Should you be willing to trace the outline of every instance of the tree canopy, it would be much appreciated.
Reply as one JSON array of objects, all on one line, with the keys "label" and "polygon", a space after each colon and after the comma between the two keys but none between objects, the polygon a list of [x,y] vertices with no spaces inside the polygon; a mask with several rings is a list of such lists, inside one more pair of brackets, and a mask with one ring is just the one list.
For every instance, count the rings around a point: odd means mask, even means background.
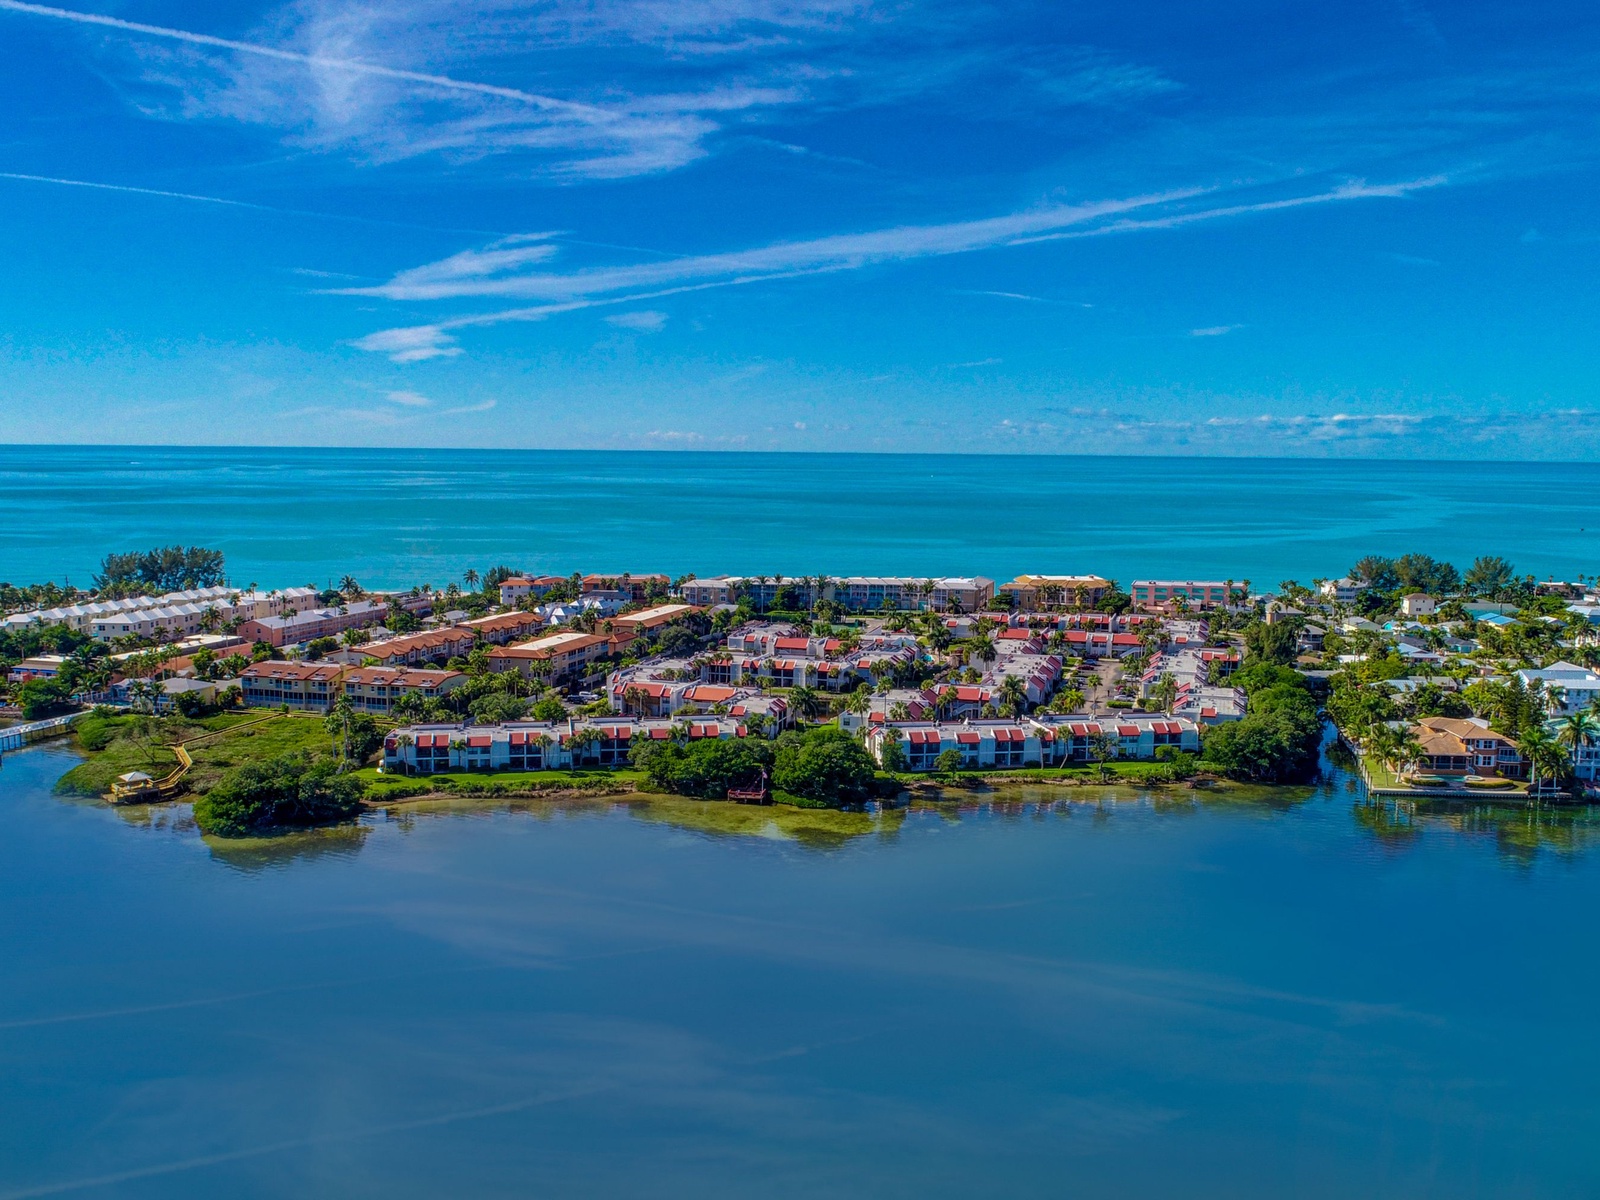
[{"label": "tree canopy", "polygon": [[100,591],[128,589],[164,592],[221,585],[224,577],[224,554],[218,550],[174,545],[141,552],[109,553],[103,558],[100,571],[93,579]]},{"label": "tree canopy", "polygon": [[245,837],[267,833],[279,828],[301,828],[349,820],[361,810],[362,785],[352,777],[339,774],[333,761],[313,759],[301,752],[258,762],[246,762],[228,772],[210,791],[196,800],[193,807],[196,822],[204,833],[225,837]]}]

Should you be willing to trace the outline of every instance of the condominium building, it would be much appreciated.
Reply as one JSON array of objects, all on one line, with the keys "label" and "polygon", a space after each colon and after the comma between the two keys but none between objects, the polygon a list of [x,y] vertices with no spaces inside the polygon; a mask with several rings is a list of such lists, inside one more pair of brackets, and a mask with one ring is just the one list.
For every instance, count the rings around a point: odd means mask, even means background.
[{"label": "condominium building", "polygon": [[994,581],[983,577],[952,577],[936,578],[859,576],[841,578],[834,583],[834,598],[846,608],[855,611],[899,610],[943,612],[947,611],[974,612],[985,609],[994,596]]},{"label": "condominium building", "polygon": [[500,585],[499,592],[501,604],[507,606],[516,605],[529,598],[542,599],[553,588],[567,581],[557,576],[546,575],[537,577],[515,576],[505,579]]},{"label": "condominium building", "polygon": [[417,694],[426,699],[438,698],[467,683],[467,676],[455,671],[381,667],[357,667],[346,670],[342,680],[343,694],[358,711],[388,714],[392,709],[395,701],[406,695]]},{"label": "condominium building", "polygon": [[1243,600],[1246,596],[1245,588],[1232,581],[1140,580],[1132,583],[1131,596],[1135,606],[1150,609],[1170,609],[1182,605],[1195,610],[1209,609]]},{"label": "condominium building", "polygon": [[544,619],[537,614],[518,611],[514,611],[461,621],[456,628],[470,631],[484,641],[497,645],[505,645],[534,636],[544,625]]},{"label": "condominium building", "polygon": [[513,646],[495,648],[489,652],[490,670],[497,672],[516,670],[528,678],[537,673],[545,673],[551,682],[563,684],[580,681],[590,675],[593,665],[632,638],[626,635],[593,635],[573,631],[557,633]]},{"label": "condominium building", "polygon": [[612,630],[635,635],[664,627],[697,611],[693,606],[686,604],[663,604],[641,611],[618,616],[611,619]]},{"label": "condominium building", "polygon": [[871,725],[865,735],[867,750],[882,764],[888,744],[899,744],[910,771],[936,770],[942,755],[951,750],[960,755],[960,768],[1005,770],[1025,767],[1079,765],[1114,759],[1152,759],[1162,747],[1194,754],[1200,747],[1199,729],[1191,720],[1139,715],[1099,721],[1082,718],[1041,716],[1021,720],[911,721]]},{"label": "condominium building", "polygon": [[1014,609],[1026,612],[1092,608],[1115,586],[1112,581],[1094,575],[1022,575],[999,587],[1001,596],[1010,596]]},{"label": "condominium building", "polygon": [[581,767],[615,768],[629,765],[632,746],[639,741],[730,739],[754,736],[738,715],[704,716],[688,720],[605,718],[548,723],[520,722],[490,725],[420,725],[397,729],[385,737],[383,770],[385,774],[426,775],[446,771],[527,771]]},{"label": "condominium building", "polygon": [[0,621],[0,628],[15,629],[35,625],[63,625],[101,640],[132,636],[169,640],[242,621],[295,611],[316,603],[316,589],[304,587],[261,592],[219,586],[173,592],[157,596],[137,596],[14,614]]},{"label": "condominium building", "polygon": [[645,601],[651,594],[665,595],[671,583],[670,577],[664,574],[650,574],[634,575],[626,572],[619,575],[590,574],[582,577],[580,584],[580,595],[607,595],[636,603]]},{"label": "condominium building", "polygon": [[336,637],[347,629],[368,627],[380,623],[388,613],[385,605],[366,600],[359,600],[335,607],[321,608],[289,615],[265,617],[244,622],[238,629],[239,636],[253,642],[258,641],[277,647],[299,644],[323,637]]},{"label": "condominium building", "polygon": [[244,704],[248,707],[286,707],[303,711],[326,712],[341,693],[341,682],[347,669],[341,665],[274,661],[269,660],[251,665],[241,673],[239,681]]}]

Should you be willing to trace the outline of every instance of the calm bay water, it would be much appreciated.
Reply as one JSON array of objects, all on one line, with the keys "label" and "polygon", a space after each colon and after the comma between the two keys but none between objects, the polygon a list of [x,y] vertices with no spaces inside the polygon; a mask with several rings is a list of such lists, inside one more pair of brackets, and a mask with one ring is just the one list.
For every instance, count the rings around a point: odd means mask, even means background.
[{"label": "calm bay water", "polygon": [[1421,551],[1465,565],[1477,554],[1498,553],[1541,577],[1600,572],[1600,464],[1460,463],[1216,459],[905,456],[415,450],[323,450],[0,446],[0,580],[88,580],[104,553],[178,541],[225,549],[235,583],[324,584],[349,572],[369,587],[438,583],[499,562],[530,570],[786,574],[985,574],[1003,580],[1019,572],[1102,573],[1123,581],[1150,576],[1251,579],[1257,585],[1340,574],[1361,554]]},{"label": "calm bay water", "polygon": [[119,811],[48,794],[72,757],[60,748],[9,755],[0,774],[0,1196],[772,1196],[1391,1197],[1590,1196],[1600,1185],[1596,962],[1587,925],[1600,900],[1600,864],[1589,821],[1378,820],[1342,780],[1268,802],[1038,805],[1038,794],[958,817],[917,812],[855,839],[712,835],[623,808],[502,808],[368,820],[359,832],[285,842],[270,851],[216,851],[194,834],[184,808]]}]

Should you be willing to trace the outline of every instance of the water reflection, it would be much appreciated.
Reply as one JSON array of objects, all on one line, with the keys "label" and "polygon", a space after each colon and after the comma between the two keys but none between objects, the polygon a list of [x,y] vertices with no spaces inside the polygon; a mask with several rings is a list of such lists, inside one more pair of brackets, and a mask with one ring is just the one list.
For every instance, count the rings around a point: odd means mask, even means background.
[{"label": "water reflection", "polygon": [[352,858],[360,851],[371,831],[371,825],[361,823],[287,833],[263,838],[229,839],[206,836],[202,837],[214,860],[248,874],[284,868],[298,860]]},{"label": "water reflection", "polygon": [[1387,845],[1400,847],[1417,844],[1423,834],[1434,830],[1458,836],[1493,837],[1500,855],[1510,863],[1530,865],[1542,849],[1573,857],[1590,849],[1600,837],[1600,814],[1593,806],[1469,803],[1438,799],[1412,799],[1380,797],[1364,797],[1353,807],[1357,823]]}]

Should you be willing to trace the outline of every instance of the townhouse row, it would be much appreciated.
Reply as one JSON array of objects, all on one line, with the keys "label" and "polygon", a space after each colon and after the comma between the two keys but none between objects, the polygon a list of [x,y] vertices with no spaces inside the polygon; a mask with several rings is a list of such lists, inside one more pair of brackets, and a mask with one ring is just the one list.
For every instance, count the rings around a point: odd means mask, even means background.
[{"label": "townhouse row", "polygon": [[426,700],[441,697],[468,682],[461,672],[398,667],[356,667],[335,663],[265,661],[247,666],[238,679],[245,707],[280,708],[319,714],[327,712],[343,696],[359,711],[379,715],[390,713],[400,697],[416,693]]},{"label": "townhouse row", "polygon": [[387,774],[428,775],[449,771],[495,772],[579,768],[616,768],[628,766],[633,745],[641,741],[729,739],[759,736],[735,716],[673,721],[612,718],[558,722],[521,722],[486,725],[416,725],[396,729],[384,738],[382,771]]},{"label": "townhouse row", "polygon": [[1109,720],[1042,715],[1016,720],[983,720],[902,722],[873,726],[864,734],[867,749],[882,766],[892,745],[900,747],[907,769],[918,773],[938,769],[941,755],[954,750],[960,757],[960,769],[995,769],[1073,766],[1113,760],[1153,760],[1164,747],[1176,752],[1198,753],[1202,743],[1198,724],[1186,718],[1144,714]]},{"label": "townhouse row", "polygon": [[209,627],[216,628],[236,622],[275,617],[316,604],[317,590],[308,586],[270,591],[249,591],[219,586],[82,604],[14,614],[0,621],[0,628],[18,629],[33,625],[63,625],[103,641],[129,636],[167,639],[196,634]]},{"label": "townhouse row", "polygon": [[[581,576],[578,581],[579,597],[600,597],[635,603],[643,602],[653,595],[664,595],[670,590],[671,580],[667,575],[656,573],[636,575],[626,572],[616,575],[592,574]],[[570,577],[547,575],[530,577],[518,575],[506,579],[498,586],[502,605],[517,605],[528,599],[543,599],[552,591],[571,582]]]},{"label": "townhouse row", "polygon": [[[632,748],[641,741],[731,739],[759,736],[751,727],[732,714],[681,719],[622,718],[574,719],[556,723],[518,722],[501,724],[415,725],[395,729],[384,738],[383,769],[385,774],[428,775],[443,772],[510,772],[591,767],[614,768],[629,765]],[[882,764],[890,744],[898,745],[904,753],[904,768],[920,773],[942,768],[941,754],[957,751],[962,769],[996,770],[1079,765],[1115,760],[1154,759],[1163,748],[1196,754],[1200,747],[1199,729],[1192,721],[1154,716],[1101,722],[1073,719],[1037,718],[1015,721],[919,722],[876,728],[866,734],[866,749]]]},{"label": "townhouse row", "polygon": [[821,600],[832,601],[851,611],[982,611],[995,596],[995,581],[982,577],[828,577],[741,576],[723,575],[683,581],[679,590],[683,599],[690,604],[705,606],[737,604],[741,599],[762,610],[789,603],[798,608],[808,608]]}]

